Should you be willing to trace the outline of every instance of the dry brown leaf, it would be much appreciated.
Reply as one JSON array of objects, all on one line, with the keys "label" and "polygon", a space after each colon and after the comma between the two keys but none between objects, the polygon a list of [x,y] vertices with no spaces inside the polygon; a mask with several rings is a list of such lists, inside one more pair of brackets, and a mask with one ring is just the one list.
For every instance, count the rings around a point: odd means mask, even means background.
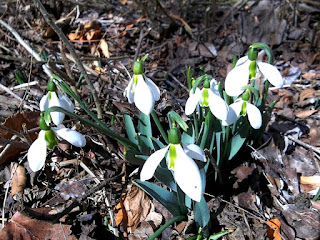
[{"label": "dry brown leaf", "polygon": [[32,240],[45,239],[58,240],[63,239],[72,240],[76,240],[76,237],[73,235],[71,235],[71,225],[55,224],[51,224],[47,222],[29,218],[18,212],[16,212],[9,222],[5,226],[2,230],[0,234],[0,239],[15,239]]},{"label": "dry brown leaf", "polygon": [[124,201],[124,206],[127,213],[128,219],[128,232],[133,232],[137,225],[146,218],[150,211],[151,207],[151,202],[149,198],[145,192],[135,185],[132,185],[132,186],[127,195],[125,200]]},{"label": "dry brown leaf", "polygon": [[295,116],[303,119],[308,117],[317,112],[319,111],[317,110],[303,110],[305,111],[301,111],[297,113],[295,113]]},{"label": "dry brown leaf", "polygon": [[[21,132],[25,129],[29,130],[33,128],[38,127],[38,122],[40,114],[37,110],[32,112],[24,112],[15,114],[7,118],[2,125],[17,132]],[[26,150],[30,147],[27,143],[19,141],[19,138],[15,138],[0,160],[0,165],[7,161],[15,159],[21,152]],[[9,140],[13,137],[13,133],[11,131],[7,131],[3,129],[0,129],[0,139],[2,140],[6,139]],[[31,140],[35,140],[37,138],[37,134],[34,132],[29,134]],[[0,153],[3,149],[3,147],[0,147]],[[8,145],[3,144],[5,148]]]},{"label": "dry brown leaf", "polygon": [[[280,232],[280,230],[281,222],[277,219],[271,219],[267,222],[268,224],[268,228],[267,235],[269,239],[270,240],[281,240],[281,237],[278,232]],[[273,228],[269,227],[272,226]],[[277,231],[273,230],[276,229]]]},{"label": "dry brown leaf", "polygon": [[23,192],[26,185],[26,180],[27,180],[25,168],[17,163],[13,163],[15,164],[12,164],[11,172],[11,176],[13,174],[12,180],[11,193],[11,194],[15,200],[16,196],[17,193],[21,198],[23,196]]},{"label": "dry brown leaf", "polygon": [[79,34],[77,33],[70,33],[69,32],[68,37],[71,41],[78,40],[79,38]]},{"label": "dry brown leaf", "polygon": [[110,54],[108,48],[108,43],[103,39],[101,39],[100,44],[100,49],[101,49],[103,54],[106,58],[110,58]]},{"label": "dry brown leaf", "polygon": [[320,176],[313,175],[315,176],[301,176],[300,179],[300,183],[303,184],[307,184],[312,185],[316,187],[320,187]]},{"label": "dry brown leaf", "polygon": [[314,97],[315,93],[317,92],[316,90],[312,88],[307,88],[309,89],[306,89],[302,91],[301,92],[299,98],[300,101],[303,100]]}]

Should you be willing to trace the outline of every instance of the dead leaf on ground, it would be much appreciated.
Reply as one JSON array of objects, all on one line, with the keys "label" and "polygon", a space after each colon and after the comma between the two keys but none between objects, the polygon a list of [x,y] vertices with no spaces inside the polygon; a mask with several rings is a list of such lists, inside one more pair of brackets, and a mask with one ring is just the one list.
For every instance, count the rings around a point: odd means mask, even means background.
[{"label": "dead leaf on ground", "polygon": [[15,200],[16,196],[14,195],[18,194],[21,198],[23,196],[23,192],[26,185],[26,181],[27,179],[26,175],[26,171],[24,167],[20,165],[17,164],[19,163],[14,163],[11,169],[11,175],[13,174],[12,180],[11,193],[11,194]]},{"label": "dead leaf on ground", "polygon": [[133,232],[139,223],[146,219],[150,211],[151,207],[151,201],[145,192],[135,185],[130,185],[132,186],[128,186],[128,191],[124,200],[122,205],[121,201],[116,207],[116,211],[118,211],[116,217],[116,224],[120,224],[121,221],[126,221],[123,226],[128,229],[126,229],[129,233]]},{"label": "dead leaf on ground", "polygon": [[101,39],[100,44],[100,49],[101,49],[103,54],[106,58],[110,58],[110,54],[108,48],[108,43],[103,39]]},{"label": "dead leaf on ground", "polygon": [[29,218],[19,212],[16,212],[9,222],[5,226],[2,230],[0,234],[0,239],[17,239],[30,240],[45,239],[58,240],[63,239],[72,240],[76,240],[76,237],[73,235],[71,235],[71,225],[55,224],[51,224],[45,221],[38,220]]},{"label": "dead leaf on ground", "polygon": [[307,184],[312,185],[316,187],[320,187],[320,176],[316,176],[316,175],[314,176],[301,176],[300,179],[300,183],[303,184]]},{"label": "dead leaf on ground", "polygon": [[[276,219],[271,219],[267,222],[268,224],[268,228],[267,235],[269,239],[270,240],[281,240],[281,236],[280,235],[279,236],[281,223],[278,219],[274,218]],[[275,231],[276,230],[278,231]]]},{"label": "dead leaf on ground", "polygon": [[303,119],[308,117],[317,112],[319,111],[317,110],[303,110],[305,111],[300,111],[296,113],[295,112],[295,116]]}]

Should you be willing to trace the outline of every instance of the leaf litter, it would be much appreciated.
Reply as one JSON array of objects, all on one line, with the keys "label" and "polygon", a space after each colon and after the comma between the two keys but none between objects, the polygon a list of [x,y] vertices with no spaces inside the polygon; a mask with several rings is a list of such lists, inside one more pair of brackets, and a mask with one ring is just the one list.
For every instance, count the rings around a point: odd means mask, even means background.
[{"label": "leaf litter", "polygon": [[[216,186],[212,178],[208,178],[206,201],[211,207],[215,230],[233,229],[226,239],[289,239],[319,239],[319,203],[312,200],[312,191],[316,191],[319,186],[319,153],[307,146],[320,147],[319,116],[319,51],[320,31],[315,27],[319,20],[319,5],[313,2],[298,2],[296,14],[289,3],[279,5],[280,1],[261,0],[257,2],[251,1],[240,1],[234,4],[208,5],[202,1],[192,1],[181,4],[165,1],[167,14],[156,10],[155,1],[124,1],[105,4],[88,1],[77,9],[68,1],[60,6],[60,0],[48,7],[75,46],[82,60],[96,73],[89,76],[95,83],[100,99],[104,101],[105,122],[112,124],[114,131],[124,134],[120,119],[122,111],[137,115],[136,109],[126,103],[122,93],[128,79],[124,66],[130,71],[141,29],[146,34],[140,48],[142,54],[149,53],[147,75],[161,87],[163,100],[155,110],[164,115],[171,109],[182,112],[188,94],[179,84],[185,84],[185,66],[193,66],[196,72],[200,67],[223,83],[226,73],[230,71],[233,54],[240,55],[244,53],[247,45],[257,41],[262,41],[272,46],[277,60],[276,64],[288,84],[281,89],[271,89],[268,95],[269,104],[276,99],[277,103],[262,146],[245,148],[241,154],[237,155],[230,166],[231,177],[226,181],[225,191]],[[0,211],[8,219],[1,233],[1,239],[17,238],[28,239],[101,239],[101,235],[113,237],[118,229],[130,239],[147,239],[162,224],[172,217],[167,211],[138,188],[129,184],[137,175],[129,175],[136,168],[123,160],[123,154],[117,143],[92,129],[76,124],[76,128],[87,135],[88,144],[83,150],[69,146],[65,151],[57,149],[49,153],[48,159],[58,158],[54,165],[48,163],[44,170],[31,176],[22,159],[30,141],[37,137],[36,131],[28,131],[37,127],[38,112],[22,111],[16,98],[3,91],[0,100],[2,125],[9,129],[0,128],[2,143],[1,161],[2,192],[6,189],[4,182],[11,182],[11,195],[1,201],[5,207]],[[14,61],[1,57],[0,68],[2,72],[1,84],[7,87],[19,86],[12,73],[18,68],[31,75],[31,80],[38,81],[39,85],[12,91],[21,97],[28,92],[25,102],[32,107],[39,99],[38,92],[44,91],[47,80],[38,64],[33,64],[26,52],[6,31],[0,37],[0,55],[14,55],[22,59]],[[12,12],[13,3],[9,2],[4,18],[39,50],[41,46],[56,64],[61,64],[57,39],[48,29],[39,15],[34,15],[35,9],[31,3],[17,3],[18,11]],[[80,207],[71,211],[57,224],[49,224],[47,220],[36,220],[22,214],[17,210],[21,205],[21,194],[26,205],[37,209],[47,205],[53,210],[60,206],[64,209],[75,199],[80,197],[99,180],[116,177],[115,180],[87,198]],[[162,235],[162,239],[183,238],[197,232],[191,217],[185,224],[168,228]],[[88,89],[84,84],[79,92],[91,104]],[[8,169],[10,162],[14,162],[17,169],[12,178]],[[73,77],[80,78],[78,70],[70,63]],[[15,131],[24,134],[25,138],[13,138]],[[9,143],[12,150],[4,152]],[[303,146],[299,141],[308,144]]]}]

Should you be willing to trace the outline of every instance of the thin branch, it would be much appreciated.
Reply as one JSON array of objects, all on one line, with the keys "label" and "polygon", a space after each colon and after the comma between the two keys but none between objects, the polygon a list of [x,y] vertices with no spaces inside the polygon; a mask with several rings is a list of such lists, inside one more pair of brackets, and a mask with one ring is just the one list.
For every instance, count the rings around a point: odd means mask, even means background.
[{"label": "thin branch", "polygon": [[101,105],[96,92],[91,81],[90,80],[86,71],[82,63],[73,46],[69,41],[65,35],[57,25],[50,18],[48,13],[40,1],[41,0],[34,0],[34,3],[37,9],[40,11],[48,25],[54,30],[59,37],[65,44],[71,55],[75,60],[76,63],[80,71],[83,75],[86,82],[93,96],[95,103],[97,111],[98,118],[100,119],[102,118],[102,114]]}]

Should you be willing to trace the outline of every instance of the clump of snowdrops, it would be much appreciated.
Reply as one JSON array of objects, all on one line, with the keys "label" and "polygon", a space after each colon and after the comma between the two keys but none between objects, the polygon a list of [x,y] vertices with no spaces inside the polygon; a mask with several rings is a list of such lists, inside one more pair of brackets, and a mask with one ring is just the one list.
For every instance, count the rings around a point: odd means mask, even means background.
[{"label": "clump of snowdrops", "polygon": [[[203,74],[194,80],[189,67],[187,74],[187,81],[189,92],[189,97],[186,102],[185,113],[190,119],[186,123],[178,113],[170,111],[167,116],[167,123],[161,123],[154,110],[154,106],[161,96],[160,90],[155,83],[144,74],[144,63],[145,57],[133,63],[133,74],[124,93],[130,103],[134,104],[140,112],[137,126],[129,115],[124,114],[123,118],[126,128],[127,138],[122,137],[112,131],[99,119],[95,116],[62,79],[54,75],[48,85],[48,93],[41,99],[40,106],[42,112],[39,124],[41,130],[38,138],[31,146],[28,153],[28,160],[32,171],[39,171],[45,163],[47,148],[53,149],[61,138],[78,147],[83,147],[86,142],[84,137],[79,133],[73,130],[65,128],[62,124],[65,114],[75,118],[120,142],[126,149],[124,156],[129,163],[142,166],[139,176],[134,183],[166,207],[175,216],[150,238],[153,239],[172,223],[184,219],[193,210],[194,219],[199,231],[197,238],[210,239],[214,236],[218,237],[228,233],[227,231],[210,236],[210,215],[204,195],[206,184],[206,172],[210,162],[204,151],[205,150],[215,158],[218,167],[222,167],[224,162],[232,159],[244,145],[259,141],[269,120],[274,103],[266,107],[266,97],[270,83],[276,87],[281,87],[283,82],[280,72],[273,65],[272,51],[268,46],[262,43],[257,43],[250,46],[248,56],[240,58],[225,79],[225,89],[211,76]],[[79,103],[80,107],[84,109],[94,122],[85,119],[75,114],[73,104],[66,94]],[[268,63],[257,60],[259,48],[264,50],[268,57]],[[153,177],[165,185],[166,189],[148,181]],[[153,120],[161,136],[154,136],[151,125]],[[258,86],[256,80],[262,76],[262,80]]]}]

